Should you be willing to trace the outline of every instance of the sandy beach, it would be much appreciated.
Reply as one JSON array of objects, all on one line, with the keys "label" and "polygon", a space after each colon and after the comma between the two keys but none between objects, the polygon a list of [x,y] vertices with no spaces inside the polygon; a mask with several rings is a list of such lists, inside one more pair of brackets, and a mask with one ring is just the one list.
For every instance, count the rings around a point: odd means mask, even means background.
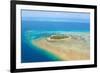
[{"label": "sandy beach", "polygon": [[[61,39],[59,40],[60,39],[55,39],[51,40],[51,39],[48,40],[49,37],[43,37],[33,40],[32,39],[32,44],[38,47],[39,47],[44,50],[51,53],[56,56],[60,58],[60,59],[64,61],[68,60],[66,61],[77,60],[86,60],[90,59],[90,48],[89,43],[86,42],[90,40],[87,40],[87,39],[80,37],[82,36],[74,36],[76,35],[73,36],[69,35],[68,38]],[[88,37],[87,37],[85,38],[90,38]]]}]

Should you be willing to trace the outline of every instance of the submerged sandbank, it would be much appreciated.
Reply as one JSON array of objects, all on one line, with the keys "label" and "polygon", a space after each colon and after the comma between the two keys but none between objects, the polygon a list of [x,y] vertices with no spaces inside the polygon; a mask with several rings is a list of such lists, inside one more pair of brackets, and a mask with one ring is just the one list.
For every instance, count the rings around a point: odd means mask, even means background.
[{"label": "submerged sandbank", "polygon": [[85,37],[84,39],[82,36],[72,35],[63,35],[65,36],[59,35],[50,35],[52,36],[45,37],[41,37],[37,39],[35,39],[31,42],[36,46],[37,46],[46,51],[49,52],[58,57],[62,60],[66,60],[64,61],[69,60],[86,60],[90,59],[90,47],[88,41],[87,43],[87,39],[90,38],[86,35],[84,35]]}]

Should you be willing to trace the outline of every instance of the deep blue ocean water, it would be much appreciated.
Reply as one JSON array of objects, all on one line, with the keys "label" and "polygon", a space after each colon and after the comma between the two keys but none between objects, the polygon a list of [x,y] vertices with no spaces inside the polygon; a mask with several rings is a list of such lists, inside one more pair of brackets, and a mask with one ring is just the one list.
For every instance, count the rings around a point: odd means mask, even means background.
[{"label": "deep blue ocean water", "polygon": [[23,20],[22,25],[23,23],[22,30],[26,31],[24,30],[31,30],[44,31],[89,31],[90,30],[90,26],[89,23],[77,22],[56,22],[42,21],[36,21],[32,20],[34,21],[24,21]]}]

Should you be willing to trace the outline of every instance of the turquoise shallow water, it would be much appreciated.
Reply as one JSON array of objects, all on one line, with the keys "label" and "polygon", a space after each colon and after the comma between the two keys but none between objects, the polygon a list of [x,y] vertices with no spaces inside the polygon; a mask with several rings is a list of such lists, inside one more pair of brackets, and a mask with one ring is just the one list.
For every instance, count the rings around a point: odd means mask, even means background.
[{"label": "turquoise shallow water", "polygon": [[59,57],[54,55],[54,54],[51,53],[46,51],[47,50],[43,50],[41,47],[35,46],[32,42],[32,41],[43,37],[47,37],[54,34],[60,34],[75,35],[82,35],[80,36],[87,34],[89,34],[89,32],[73,32],[59,31],[43,31],[45,32],[41,31],[43,32],[35,31],[28,31],[26,32],[25,32],[23,37],[22,40],[22,63],[33,62],[42,62],[57,61],[62,61]]},{"label": "turquoise shallow water", "polygon": [[[56,61],[61,61],[61,59],[60,58],[56,56],[51,53],[44,50],[39,47],[38,47],[33,44],[32,45],[32,40],[37,39],[41,37],[45,37],[42,35],[46,35],[45,38],[47,35],[47,33],[44,33],[32,32],[33,31],[29,32],[31,31],[24,33],[27,35],[23,36],[25,37],[21,39],[23,39],[22,44],[22,63],[31,62],[43,62]],[[34,33],[34,36],[33,34]],[[49,33],[49,35],[50,35],[50,34]]]}]

